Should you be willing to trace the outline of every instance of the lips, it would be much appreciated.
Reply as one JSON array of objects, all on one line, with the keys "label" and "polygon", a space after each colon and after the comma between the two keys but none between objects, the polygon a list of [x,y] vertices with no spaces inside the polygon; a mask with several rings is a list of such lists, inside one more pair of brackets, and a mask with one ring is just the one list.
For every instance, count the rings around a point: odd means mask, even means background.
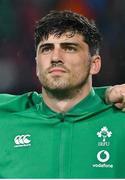
[{"label": "lips", "polygon": [[55,68],[51,68],[49,71],[49,73],[55,73],[58,72],[56,73],[61,72],[65,73],[67,71],[65,69],[57,67],[53,67]]}]

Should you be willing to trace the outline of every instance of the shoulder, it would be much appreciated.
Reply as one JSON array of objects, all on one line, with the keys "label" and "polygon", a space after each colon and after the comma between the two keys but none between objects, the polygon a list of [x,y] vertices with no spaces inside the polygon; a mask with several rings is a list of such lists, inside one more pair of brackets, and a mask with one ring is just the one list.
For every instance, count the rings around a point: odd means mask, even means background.
[{"label": "shoulder", "polygon": [[107,89],[109,86],[103,86],[101,87],[94,87],[94,90],[95,92],[100,98],[105,99],[105,93]]},{"label": "shoulder", "polygon": [[40,102],[41,98],[39,94],[36,92],[30,92],[20,95],[4,94],[0,94],[0,111],[14,111],[14,112],[18,111],[22,111],[30,107],[39,102]]}]

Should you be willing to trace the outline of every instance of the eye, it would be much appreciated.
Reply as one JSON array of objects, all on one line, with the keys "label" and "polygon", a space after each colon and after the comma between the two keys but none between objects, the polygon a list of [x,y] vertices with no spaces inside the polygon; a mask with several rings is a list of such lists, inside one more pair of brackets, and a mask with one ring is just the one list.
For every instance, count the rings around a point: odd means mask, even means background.
[{"label": "eye", "polygon": [[65,51],[71,53],[76,52],[77,49],[75,47],[71,46],[68,46],[64,47]]},{"label": "eye", "polygon": [[47,54],[51,52],[52,51],[52,47],[48,46],[44,47],[41,47],[39,51],[39,52],[43,54]]}]

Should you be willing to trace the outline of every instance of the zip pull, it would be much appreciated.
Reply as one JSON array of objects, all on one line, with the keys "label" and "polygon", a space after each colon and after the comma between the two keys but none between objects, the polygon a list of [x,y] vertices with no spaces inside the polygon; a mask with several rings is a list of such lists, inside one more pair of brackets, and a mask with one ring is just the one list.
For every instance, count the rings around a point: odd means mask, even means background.
[{"label": "zip pull", "polygon": [[65,120],[63,116],[61,119],[61,122],[64,122]]},{"label": "zip pull", "polygon": [[59,113],[57,116],[60,120],[60,122],[64,122],[65,121],[64,114],[63,113]]},{"label": "zip pull", "polygon": [[61,122],[64,122],[65,120],[64,116],[65,118],[64,113],[65,112],[61,113],[62,117],[61,118]]}]

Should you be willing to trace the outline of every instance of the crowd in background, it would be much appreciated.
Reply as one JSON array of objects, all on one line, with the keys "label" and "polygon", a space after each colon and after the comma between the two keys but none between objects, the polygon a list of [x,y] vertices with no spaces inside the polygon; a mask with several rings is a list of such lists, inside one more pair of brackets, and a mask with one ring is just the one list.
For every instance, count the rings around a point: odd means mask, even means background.
[{"label": "crowd in background", "polygon": [[0,0],[0,92],[10,93],[17,94],[21,94],[25,92],[34,90],[37,91],[41,91],[41,87],[35,73],[35,59],[34,36],[34,28],[35,22],[40,18],[46,14],[51,10],[60,10],[69,9],[75,11],[84,15],[91,19],[94,19],[100,29],[103,36],[103,43],[101,52],[102,58],[102,69],[100,73],[94,77],[94,86],[101,86],[117,84],[125,82],[124,74],[125,68],[125,55],[124,51],[125,45],[125,35],[124,31],[125,23],[125,0],[60,0]]}]

